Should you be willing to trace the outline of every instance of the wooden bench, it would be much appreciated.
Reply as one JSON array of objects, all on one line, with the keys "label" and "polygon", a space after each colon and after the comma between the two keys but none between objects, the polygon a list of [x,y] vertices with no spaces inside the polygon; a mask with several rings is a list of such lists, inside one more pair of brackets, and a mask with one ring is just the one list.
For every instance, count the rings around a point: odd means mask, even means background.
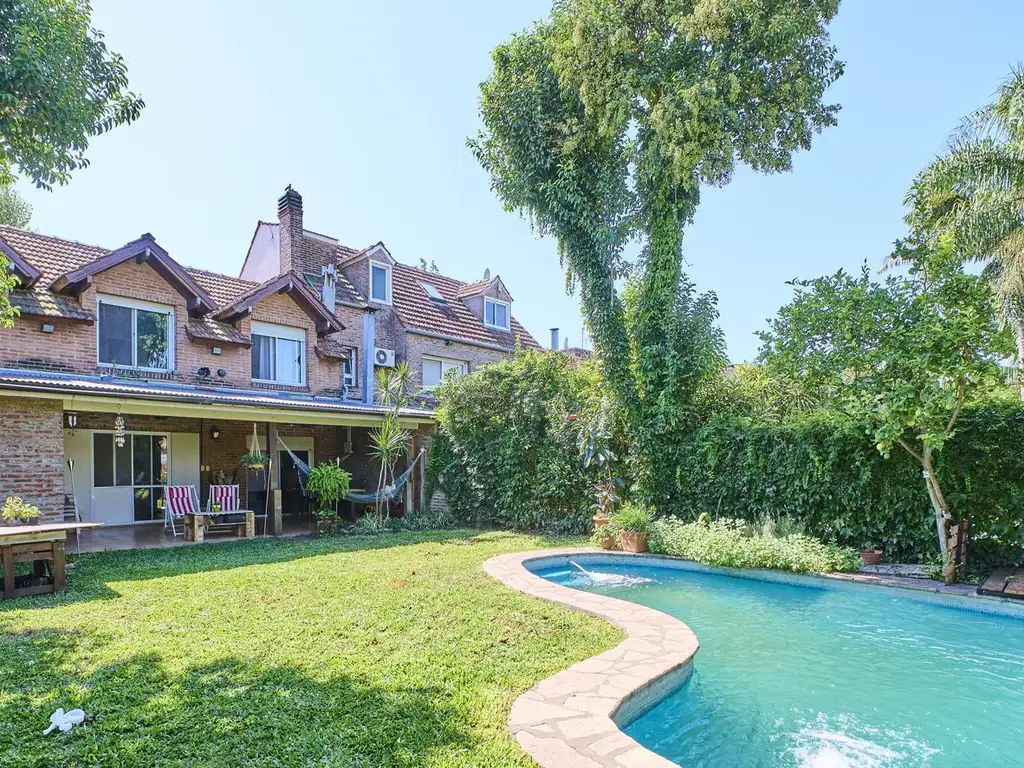
[{"label": "wooden bench", "polygon": [[[52,593],[64,589],[66,584],[65,543],[68,530],[99,527],[100,523],[62,523],[58,524],[23,525],[0,527],[0,560],[3,570],[3,581],[0,599],[12,599],[20,597]],[[27,585],[18,587],[15,571],[16,563],[33,563],[33,572]]]},{"label": "wooden bench", "polygon": [[255,537],[255,516],[253,510],[233,510],[228,512],[218,512],[202,511],[186,514],[184,531],[185,539],[189,541],[202,542],[205,538],[205,530],[210,520],[230,515],[236,515],[245,516],[245,521],[233,524],[235,536],[250,538]]}]

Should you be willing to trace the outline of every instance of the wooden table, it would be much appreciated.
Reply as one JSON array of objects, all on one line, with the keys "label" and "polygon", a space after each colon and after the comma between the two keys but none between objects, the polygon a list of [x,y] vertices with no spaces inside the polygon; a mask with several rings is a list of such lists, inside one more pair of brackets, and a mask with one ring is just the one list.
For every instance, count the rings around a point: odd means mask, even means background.
[{"label": "wooden table", "polygon": [[[3,568],[3,588],[0,599],[11,599],[19,597],[51,593],[62,590],[66,586],[65,542],[68,531],[80,529],[100,527],[101,523],[57,523],[53,524],[0,526],[0,558]],[[44,582],[20,587],[16,587],[15,566],[19,562],[33,562],[34,581],[38,580]]]},{"label": "wooden table", "polygon": [[253,538],[255,534],[255,516],[253,510],[235,510],[228,512],[211,512],[203,511],[193,514],[186,514],[184,534],[186,540],[199,543],[205,540],[205,528],[209,521],[207,518],[213,519],[227,515],[245,515],[245,521],[234,525],[235,536]]}]

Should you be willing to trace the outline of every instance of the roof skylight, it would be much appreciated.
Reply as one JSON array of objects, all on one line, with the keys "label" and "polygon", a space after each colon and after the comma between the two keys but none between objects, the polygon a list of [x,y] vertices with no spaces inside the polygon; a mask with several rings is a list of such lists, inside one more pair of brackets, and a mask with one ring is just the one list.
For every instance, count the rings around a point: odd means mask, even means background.
[{"label": "roof skylight", "polygon": [[433,302],[445,303],[445,299],[434,285],[426,282],[421,282],[420,284],[424,291]]}]

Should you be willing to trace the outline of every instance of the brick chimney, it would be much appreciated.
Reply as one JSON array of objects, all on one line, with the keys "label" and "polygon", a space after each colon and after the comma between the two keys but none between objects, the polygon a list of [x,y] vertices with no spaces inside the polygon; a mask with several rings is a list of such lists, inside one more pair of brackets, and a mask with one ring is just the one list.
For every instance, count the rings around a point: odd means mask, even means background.
[{"label": "brick chimney", "polygon": [[289,185],[278,201],[278,211],[280,227],[279,232],[280,237],[279,256],[281,273],[293,270],[301,271],[302,265],[303,229],[303,207],[301,195]]}]

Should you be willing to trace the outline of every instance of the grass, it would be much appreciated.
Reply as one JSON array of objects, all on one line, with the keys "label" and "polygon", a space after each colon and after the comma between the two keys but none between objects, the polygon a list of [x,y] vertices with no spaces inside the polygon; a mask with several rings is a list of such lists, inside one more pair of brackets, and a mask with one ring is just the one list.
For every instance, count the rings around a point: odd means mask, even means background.
[{"label": "grass", "polygon": [[[511,591],[485,575],[480,565],[494,554],[568,543],[520,535],[461,531],[299,541],[263,540],[79,556],[64,594],[0,604],[0,764],[7,766],[532,766],[505,729],[513,700],[537,681],[619,642],[620,632],[604,622]],[[70,733],[41,736],[52,710],[80,707],[94,719]]]}]

